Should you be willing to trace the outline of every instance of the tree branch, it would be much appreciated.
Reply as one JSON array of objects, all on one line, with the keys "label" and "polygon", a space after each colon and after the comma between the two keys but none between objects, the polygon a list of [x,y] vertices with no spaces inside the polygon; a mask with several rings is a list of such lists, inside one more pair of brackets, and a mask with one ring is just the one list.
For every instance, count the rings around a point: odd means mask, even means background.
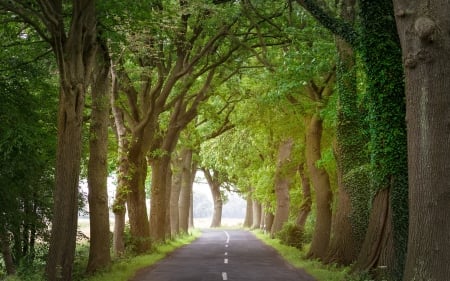
[{"label": "tree branch", "polygon": [[351,24],[348,23],[343,20],[335,18],[330,15],[326,12],[313,0],[296,0],[297,3],[305,9],[318,21],[326,28],[336,35],[344,39],[346,42],[355,47],[357,46],[359,39],[359,35],[354,29]]}]

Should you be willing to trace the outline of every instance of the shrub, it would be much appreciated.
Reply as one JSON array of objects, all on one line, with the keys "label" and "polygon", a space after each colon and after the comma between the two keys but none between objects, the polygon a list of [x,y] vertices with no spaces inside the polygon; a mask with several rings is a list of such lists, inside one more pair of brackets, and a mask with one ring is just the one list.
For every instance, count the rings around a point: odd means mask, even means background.
[{"label": "shrub", "polygon": [[302,249],[305,242],[304,235],[304,231],[298,227],[295,223],[291,222],[288,222],[283,225],[282,231],[281,229],[276,235],[276,239],[277,237],[283,244],[294,247],[298,249]]}]

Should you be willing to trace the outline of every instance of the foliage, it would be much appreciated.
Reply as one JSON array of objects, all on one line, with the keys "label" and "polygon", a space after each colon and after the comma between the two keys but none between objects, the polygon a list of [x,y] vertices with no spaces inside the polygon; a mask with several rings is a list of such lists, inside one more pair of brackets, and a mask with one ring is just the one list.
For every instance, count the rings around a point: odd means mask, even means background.
[{"label": "foliage", "polygon": [[393,211],[393,232],[396,261],[393,279],[402,279],[408,236],[408,186],[407,155],[404,88],[403,71],[401,57],[401,51],[393,13],[392,1],[386,1],[375,3],[371,1],[361,1],[362,56],[366,67],[367,78],[367,95],[369,112],[368,119],[370,130],[370,148],[372,171],[372,180],[376,189],[390,188]]},{"label": "foliage", "polygon": [[0,51],[0,115],[0,210],[1,214],[0,219],[1,230],[11,236],[11,245],[15,264],[27,269],[27,264],[32,264],[34,259],[39,260],[42,255],[41,251],[45,245],[41,246],[36,241],[46,242],[48,238],[48,229],[47,225],[51,217],[52,199],[56,138],[56,126],[57,88],[52,74],[53,66],[48,56],[48,51],[33,32],[21,24],[6,16],[1,16],[6,24],[0,30],[2,41]]},{"label": "foliage", "polygon": [[298,227],[295,223],[291,222],[286,222],[283,226],[281,230],[276,234],[276,238],[278,238],[282,244],[289,246],[291,246],[301,250],[303,247],[305,242],[303,236],[304,238],[304,230]]}]

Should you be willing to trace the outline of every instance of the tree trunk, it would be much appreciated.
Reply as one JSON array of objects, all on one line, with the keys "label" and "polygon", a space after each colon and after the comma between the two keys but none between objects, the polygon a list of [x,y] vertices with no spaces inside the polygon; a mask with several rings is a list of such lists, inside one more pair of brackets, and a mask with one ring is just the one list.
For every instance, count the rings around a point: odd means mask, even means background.
[{"label": "tree trunk", "polygon": [[194,225],[193,206],[193,186],[197,169],[197,166],[193,161],[192,165],[190,178],[189,187],[190,194],[189,215],[189,228],[193,229],[195,227]]},{"label": "tree trunk", "polygon": [[253,209],[252,214],[253,212],[253,223],[251,227],[253,229],[259,229],[261,224],[261,217],[262,211],[261,204],[255,199],[253,199],[252,207]]},{"label": "tree trunk", "polygon": [[180,154],[180,156],[172,160],[172,168],[173,172],[172,175],[172,184],[170,196],[170,233],[172,237],[174,237],[179,234],[180,230],[179,207],[180,196],[182,176],[182,171],[183,167],[182,165],[183,159]]},{"label": "tree trunk", "polygon": [[448,280],[450,275],[450,245],[449,241],[450,223],[448,216],[450,212],[450,140],[449,119],[450,97],[448,91],[450,87],[450,26],[449,22],[450,2],[440,0],[424,2],[415,0],[406,1],[402,0],[394,0],[394,4],[398,30],[402,47],[404,67],[405,71],[408,139],[409,199],[410,218],[408,247],[404,277],[403,281]]},{"label": "tree trunk", "polygon": [[362,271],[369,271],[380,280],[388,280],[391,270],[390,265],[392,265],[394,256],[392,252],[394,251],[392,233],[392,211],[389,198],[390,194],[389,189],[383,189],[377,193],[373,201],[369,224],[366,237],[356,262],[353,267],[353,270]]},{"label": "tree trunk", "polygon": [[299,169],[298,169],[301,180],[303,196],[303,201],[300,207],[300,208],[296,221],[296,225],[300,228],[298,229],[304,230],[307,219],[311,211],[312,201],[311,193],[311,189],[309,179],[305,174],[305,170],[303,162],[299,167]]},{"label": "tree trunk", "polygon": [[135,253],[143,253],[150,249],[150,235],[149,226],[146,203],[145,182],[147,171],[147,165],[144,153],[141,147],[140,137],[139,137],[132,140],[128,154],[128,159],[130,167],[129,172],[126,178],[128,190],[127,195],[127,207],[130,226],[130,232]]},{"label": "tree trunk", "polygon": [[367,75],[366,101],[367,101],[370,138],[372,195],[384,189],[390,190],[389,200],[391,205],[395,206],[392,210],[392,233],[391,237],[394,249],[385,249],[382,253],[394,255],[390,258],[385,259],[392,262],[392,264],[384,264],[386,268],[387,280],[401,280],[405,261],[408,238],[408,185],[407,142],[405,118],[404,73],[402,68],[401,49],[395,22],[393,5],[391,0],[370,1],[366,0],[359,2],[361,23],[361,53]]},{"label": "tree trunk", "polygon": [[312,243],[308,254],[308,258],[317,258],[323,260],[326,256],[330,238],[332,212],[331,212],[332,194],[328,175],[325,169],[317,167],[316,163],[321,157],[321,151],[320,147],[322,134],[322,120],[315,116],[313,116],[310,121],[306,138],[306,156],[307,164],[316,196],[316,215],[317,217],[313,235]]},{"label": "tree trunk", "polygon": [[265,211],[264,225],[264,231],[267,232],[272,229],[272,227],[274,219],[274,215],[270,212],[269,211]]},{"label": "tree trunk", "polygon": [[49,251],[46,267],[46,275],[49,281],[62,280],[71,280],[75,249],[78,212],[78,194],[81,154],[81,138],[85,95],[91,76],[92,64],[95,57],[96,41],[96,28],[95,5],[94,1],[81,0],[72,2],[72,20],[67,37],[62,21],[51,21],[55,18],[60,19],[62,6],[55,5],[48,10],[52,11],[44,14],[51,23],[47,25],[52,37],[52,47],[56,55],[60,79],[60,91],[58,117],[58,139],[57,148],[54,204]]},{"label": "tree trunk", "polygon": [[293,165],[290,158],[291,156],[293,145],[293,138],[288,139],[280,142],[278,154],[278,158],[276,170],[275,175],[275,185],[276,205],[276,209],[274,219],[271,230],[271,236],[274,237],[276,233],[280,231],[285,223],[289,218],[290,199],[289,195],[289,191],[292,180],[293,174]]},{"label": "tree trunk", "polygon": [[167,193],[167,170],[170,169],[170,156],[166,154],[156,159],[152,159],[152,177],[151,200],[150,225],[150,232],[151,236],[154,241],[164,241],[166,238],[166,215],[168,204],[169,202],[166,201]]},{"label": "tree trunk", "polygon": [[98,67],[93,76],[91,122],[90,132],[89,149],[90,155],[88,165],[88,186],[89,192],[88,196],[90,225],[90,237],[89,258],[87,268],[87,272],[91,273],[96,271],[109,265],[111,261],[110,250],[110,232],[107,185],[108,167],[107,155],[108,141],[109,109],[110,78],[109,76],[110,70],[109,57],[107,53],[106,46],[100,46],[98,54]]},{"label": "tree trunk", "polygon": [[117,174],[117,182],[114,201],[112,208],[114,215],[113,249],[113,253],[117,257],[121,256],[125,250],[124,236],[125,226],[126,204],[126,199],[128,191],[128,188],[126,179],[129,172],[128,154],[129,144],[128,132],[125,126],[124,115],[121,109],[117,105],[117,100],[119,95],[118,82],[114,67],[111,67],[112,92],[111,97],[112,112],[114,117],[114,121],[118,145]]},{"label": "tree trunk", "polygon": [[206,178],[212,194],[214,209],[213,207],[213,212],[212,221],[210,227],[220,227],[221,225],[222,213],[222,208],[223,204],[222,195],[220,189],[220,187],[221,183],[219,179],[219,175],[217,171],[213,171],[213,173],[212,173],[207,169],[202,169]]},{"label": "tree trunk", "polygon": [[190,226],[192,195],[192,188],[193,182],[195,175],[192,171],[193,169],[192,157],[193,151],[189,149],[183,149],[181,153],[181,157],[183,160],[182,173],[181,188],[179,200],[179,210],[180,228],[180,232],[187,233]]},{"label": "tree trunk", "polygon": [[[357,103],[358,103],[356,77],[355,56],[351,45],[338,36],[335,39],[338,52],[337,74],[337,91],[339,102],[337,109],[337,139],[335,153],[336,153],[338,188],[337,205],[332,224],[332,234],[329,247],[329,251],[326,261],[329,263],[335,263],[343,265],[349,265],[356,259],[363,241],[363,237],[357,237],[353,230],[366,222],[369,219],[359,219],[365,213],[353,208],[353,201],[350,197],[350,194],[362,193],[370,186],[369,182],[364,183],[361,177],[345,177],[353,169],[357,168],[369,162],[364,147],[368,141],[363,136],[363,132],[361,116]],[[341,0],[340,4],[341,18],[349,22],[354,22],[355,14],[355,0]],[[367,202],[360,200],[357,204],[366,210]]]},{"label": "tree trunk", "polygon": [[[0,234],[0,243],[1,251],[6,270],[7,275],[14,275],[16,272],[16,270],[10,246],[10,240],[7,234],[2,230]],[[4,228],[4,226],[1,227]]]},{"label": "tree trunk", "polygon": [[246,202],[246,213],[243,225],[243,227],[247,228],[251,227],[252,223],[253,215],[253,210],[251,194],[250,193],[247,195]]},{"label": "tree trunk", "polygon": [[325,260],[326,263],[336,263],[342,265],[348,266],[356,259],[359,252],[360,244],[358,245],[356,240],[353,235],[351,217],[352,209],[351,201],[349,195],[345,189],[342,182],[342,172],[338,172],[338,180],[337,203],[335,214],[334,213],[332,224],[332,231],[333,235],[331,237],[327,256]]}]

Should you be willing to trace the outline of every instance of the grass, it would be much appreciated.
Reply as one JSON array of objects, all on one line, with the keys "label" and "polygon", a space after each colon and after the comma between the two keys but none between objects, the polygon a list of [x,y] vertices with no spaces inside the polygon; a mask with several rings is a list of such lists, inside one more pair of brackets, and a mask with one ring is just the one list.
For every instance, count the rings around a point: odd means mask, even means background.
[{"label": "grass", "polygon": [[[128,280],[134,276],[138,270],[152,265],[165,257],[174,250],[190,243],[200,236],[200,230],[193,230],[190,234],[181,236],[176,239],[168,241],[163,244],[155,245],[151,253],[138,256],[130,256],[113,260],[111,266],[103,271],[90,276],[85,276],[85,271],[89,249],[88,244],[82,243],[77,245],[76,254],[73,271],[73,280],[80,281],[123,281]],[[12,276],[4,276],[0,275],[0,280],[7,281],[43,281],[44,264],[36,264],[29,268],[19,269],[22,273]]]},{"label": "grass", "polygon": [[118,260],[114,261],[112,265],[107,271],[98,273],[82,280],[85,281],[121,281],[128,280],[134,276],[138,270],[154,264],[165,257],[174,250],[190,243],[200,236],[200,231],[195,230],[189,235],[182,236],[178,239],[169,241],[165,244],[157,245],[152,253]]},{"label": "grass", "polygon": [[259,230],[260,231],[252,231],[256,236],[266,244],[276,249],[283,258],[295,267],[304,269],[305,271],[319,281],[338,281],[347,280],[348,274],[348,268],[343,267],[339,268],[334,265],[323,265],[320,261],[314,260],[309,260],[305,258],[305,254],[306,250],[302,251],[296,248],[289,246],[281,244],[280,240],[276,239],[272,239],[266,234]]}]

